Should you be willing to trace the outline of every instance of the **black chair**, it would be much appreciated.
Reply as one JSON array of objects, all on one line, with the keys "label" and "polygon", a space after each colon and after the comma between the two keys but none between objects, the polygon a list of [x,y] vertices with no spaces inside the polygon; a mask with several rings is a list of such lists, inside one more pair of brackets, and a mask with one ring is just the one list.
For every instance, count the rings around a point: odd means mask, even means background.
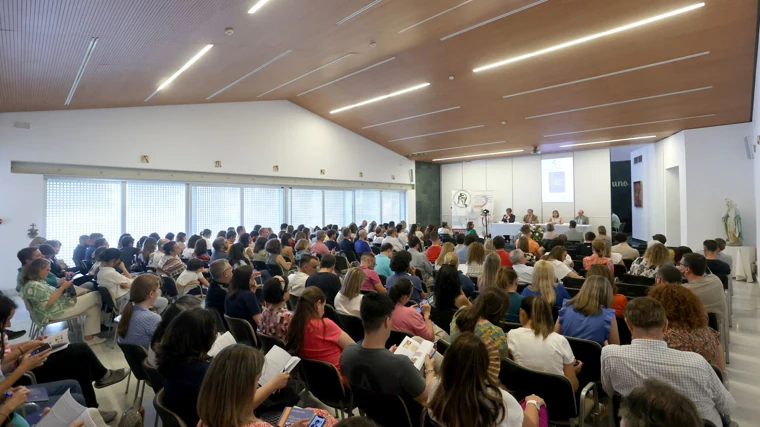
[{"label": "black chair", "polygon": [[385,289],[386,286],[387,276],[383,275],[378,275],[382,285]]},{"label": "black chair", "polygon": [[380,246],[376,245],[372,245],[371,247],[372,253],[376,255],[380,254]]},{"label": "black chair", "polygon": [[627,274],[621,275],[621,281],[625,283],[641,285],[646,286],[653,286],[655,283],[655,279],[644,276],[633,275]]},{"label": "black chair", "polygon": [[632,336],[623,316],[616,316],[617,323],[619,336],[621,345],[626,345],[631,344]]},{"label": "black chair", "polygon": [[268,272],[273,276],[284,276],[284,274],[281,266],[277,264],[266,264],[266,271],[270,271]]},{"label": "black chair", "polygon": [[161,276],[162,282],[162,291],[164,295],[172,299],[178,298],[178,293],[175,280],[167,276]]},{"label": "black chair", "polygon": [[343,255],[337,255],[335,256],[336,260],[335,270],[340,272],[344,272],[350,268],[350,265],[347,258]]},{"label": "black chair", "polygon": [[107,288],[98,286],[97,289],[101,295],[102,307],[102,311],[108,314],[108,326],[109,324],[108,334],[109,338],[113,332],[113,342],[109,345],[112,349],[117,337],[116,330],[116,326],[120,320],[118,308],[110,292]]},{"label": "black chair", "polygon": [[85,272],[89,272],[92,268],[94,264],[94,262],[90,260],[82,260],[82,265],[84,273]]},{"label": "black chair", "polygon": [[641,297],[646,296],[648,291],[650,287],[635,284],[631,284],[626,282],[627,283],[619,283],[616,285],[619,293],[627,297],[632,298]]},{"label": "black chair", "polygon": [[723,382],[724,382],[723,374],[719,367],[717,365],[711,364],[711,366],[713,370],[716,374],[722,383]]},{"label": "black chair", "polygon": [[395,330],[392,329],[389,338],[386,343],[386,348],[389,349],[394,345],[400,345],[406,336],[412,339],[413,335],[407,332]]},{"label": "black chair", "polygon": [[163,389],[154,396],[153,403],[155,409],[162,422],[163,427],[188,427],[177,414],[173,412],[166,407],[163,402],[164,396]]},{"label": "black chair", "polygon": [[298,365],[300,376],[304,381],[308,390],[318,399],[327,406],[338,410],[344,413],[351,414],[354,407],[351,390],[343,385],[341,374],[340,374],[335,366],[326,362],[302,358]]},{"label": "black chair", "polygon": [[441,339],[439,339],[436,343],[436,351],[442,355],[445,355],[445,353],[448,349],[450,347],[450,343],[448,341]]},{"label": "black chair", "polygon": [[627,271],[630,271],[631,265],[632,267],[633,260],[629,259],[623,259],[623,262]]},{"label": "black chair", "polygon": [[351,263],[358,262],[358,258],[356,252],[352,251],[341,251],[341,255],[342,253],[347,259],[349,263]]},{"label": "black chair", "polygon": [[340,325],[343,330],[356,342],[363,340],[364,336],[364,331],[362,322],[360,317],[355,316],[338,312],[336,314]]},{"label": "black chair", "polygon": [[[134,375],[136,379],[135,396],[133,400],[135,407],[142,407],[142,402],[144,395],[145,384],[151,385],[148,375],[143,368],[143,362],[148,356],[147,350],[143,347],[139,345],[118,343],[118,345],[122,351],[133,375]],[[128,391],[129,383],[129,376],[128,378],[127,389],[125,395]],[[142,382],[142,392],[140,389],[140,385]]]},{"label": "black chair", "polygon": [[223,333],[227,331],[228,329],[223,317],[223,313],[216,309],[211,307],[207,307],[215,316],[216,318],[217,332]]},{"label": "black chair", "polygon": [[614,270],[614,277],[619,278],[621,278],[623,275],[627,274],[628,268],[626,268],[626,266],[618,264],[613,264]]},{"label": "black chair", "polygon": [[584,364],[579,375],[578,374],[579,387],[583,389],[589,382],[593,382],[600,386],[601,382],[601,357],[602,347],[597,342],[584,339],[570,337],[566,337],[576,359],[581,361]]},{"label": "black chair", "polygon": [[448,334],[450,334],[450,325],[453,318],[457,311],[457,309],[439,310],[436,306],[431,306],[430,318],[433,323],[442,329]]},{"label": "black chair", "polygon": [[580,289],[586,280],[582,278],[574,278],[569,276],[565,276],[562,280],[562,284],[563,284],[565,288],[569,288]]},{"label": "black chair", "polygon": [[285,350],[286,346],[284,342],[279,338],[272,336],[260,333],[258,333],[259,338],[261,342],[261,349],[264,354],[268,353],[272,347],[277,346]]},{"label": "black chair", "polygon": [[256,332],[252,326],[247,320],[231,317],[225,314],[224,317],[230,332],[238,343],[242,343],[246,342],[251,343],[251,345],[258,348],[261,345],[259,345]]},{"label": "black chair", "polygon": [[164,388],[165,378],[158,372],[157,368],[153,367],[146,358],[143,362],[142,367],[148,378],[151,386],[156,394],[157,393]]},{"label": "black chair", "polygon": [[383,427],[417,427],[421,416],[424,410],[417,402],[410,400],[406,400],[399,396],[375,393],[369,392],[362,389],[356,389],[354,393],[356,401],[356,406],[368,417]]},{"label": "black chair", "polygon": [[253,261],[253,268],[257,270],[258,271],[266,271],[268,270],[267,265],[265,262],[259,261]]},{"label": "black chair", "polygon": [[332,320],[336,325],[340,325],[335,309],[332,305],[328,304],[325,304],[324,313],[323,317]]},{"label": "black chair", "polygon": [[720,333],[720,325],[716,314],[711,312],[708,312],[708,326],[715,331]]},{"label": "black chair", "polygon": [[511,330],[516,329],[521,327],[523,326],[519,323],[502,321],[503,322],[499,322],[501,327],[505,334],[509,332]]}]

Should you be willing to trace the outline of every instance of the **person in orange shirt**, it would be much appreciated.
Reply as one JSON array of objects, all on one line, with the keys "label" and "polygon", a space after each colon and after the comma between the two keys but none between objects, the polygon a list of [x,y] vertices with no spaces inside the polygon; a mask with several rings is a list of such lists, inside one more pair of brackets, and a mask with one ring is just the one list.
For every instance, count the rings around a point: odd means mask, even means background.
[{"label": "person in orange shirt", "polygon": [[431,231],[430,235],[431,245],[426,251],[426,255],[428,259],[431,263],[436,262],[441,252],[442,248],[440,242],[440,237],[436,231]]},{"label": "person in orange shirt", "polygon": [[529,241],[529,252],[533,254],[537,257],[541,256],[540,250],[541,248],[539,243],[534,241],[531,236],[531,231],[529,225],[525,224],[521,228],[520,230],[523,236],[527,237]]}]

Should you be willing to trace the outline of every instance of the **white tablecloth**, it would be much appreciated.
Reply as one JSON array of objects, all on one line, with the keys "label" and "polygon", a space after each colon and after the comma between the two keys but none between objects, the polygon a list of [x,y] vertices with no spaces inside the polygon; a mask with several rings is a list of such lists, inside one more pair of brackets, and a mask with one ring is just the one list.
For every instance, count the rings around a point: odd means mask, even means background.
[{"label": "white tablecloth", "polygon": [[[517,235],[523,224],[515,222],[517,223],[493,223],[489,224],[489,231],[492,236],[500,235],[513,236]],[[558,224],[554,225],[556,233],[561,234],[565,233],[569,228],[569,224],[565,223],[566,224]],[[584,233],[591,230],[592,225],[577,225],[576,228],[579,232]],[[541,225],[546,229],[546,224],[538,224]]]},{"label": "white tablecloth", "polygon": [[733,264],[732,269],[735,279],[749,282],[753,282],[751,264],[757,260],[756,249],[755,247],[745,246],[727,246],[723,253],[725,253],[733,258]]}]

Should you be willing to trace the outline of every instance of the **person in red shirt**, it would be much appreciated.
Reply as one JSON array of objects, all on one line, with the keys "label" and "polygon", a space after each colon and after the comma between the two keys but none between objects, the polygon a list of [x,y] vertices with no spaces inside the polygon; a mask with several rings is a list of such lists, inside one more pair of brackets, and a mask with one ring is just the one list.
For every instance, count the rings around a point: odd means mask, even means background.
[{"label": "person in red shirt", "polygon": [[374,269],[375,263],[375,255],[371,252],[362,253],[361,260],[361,265],[358,267],[365,272],[367,276],[360,290],[375,291],[381,293],[388,293],[382,282],[378,274]]},{"label": "person in red shirt", "polygon": [[426,254],[427,258],[431,263],[436,262],[441,252],[442,248],[440,244],[440,238],[437,232],[433,231],[430,234],[430,238],[432,245],[427,249]]},{"label": "person in red shirt", "polygon": [[508,266],[512,267],[512,263],[509,258],[509,253],[505,249],[506,242],[503,236],[497,236],[493,238],[493,243],[496,254],[500,257],[501,261],[501,267]]}]

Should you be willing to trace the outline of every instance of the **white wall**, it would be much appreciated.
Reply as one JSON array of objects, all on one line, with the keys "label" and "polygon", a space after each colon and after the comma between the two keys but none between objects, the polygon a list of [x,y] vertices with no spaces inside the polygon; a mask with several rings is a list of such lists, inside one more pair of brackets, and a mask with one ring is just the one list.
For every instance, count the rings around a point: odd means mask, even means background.
[{"label": "white wall", "polygon": [[[609,231],[611,219],[610,154],[608,149],[598,149],[564,154],[574,157],[574,179],[575,203],[542,203],[541,190],[541,160],[543,156],[521,156],[445,164],[441,168],[441,180],[442,220],[451,222],[451,199],[452,191],[460,189],[481,190],[492,190],[494,194],[494,203],[493,216],[495,221],[499,220],[507,208],[512,208],[519,221],[530,207],[542,222],[549,217],[553,209],[558,209],[566,222],[574,218],[578,209],[584,209],[593,226],[604,225]],[[599,185],[588,183],[604,183]]]},{"label": "white wall", "polygon": [[[0,114],[0,209],[0,242],[0,277],[5,289],[14,280],[18,262],[15,256],[17,250],[28,244],[27,230],[32,222],[41,226],[43,221],[45,185],[42,175],[14,174],[10,172],[10,161],[22,161],[94,166],[292,177],[314,179],[314,186],[321,179],[328,179],[388,183],[409,183],[409,170],[414,168],[414,162],[287,101],[259,102],[85,110],[10,113]],[[407,219],[413,222],[415,207],[414,190],[407,192]],[[31,123],[31,130],[13,128],[16,121]],[[140,164],[140,155],[150,155],[150,164]],[[222,160],[222,168],[214,168],[214,160]],[[272,165],[279,165],[279,173],[272,172]],[[320,169],[326,169],[326,175],[320,176]]]},{"label": "white wall", "polygon": [[[752,126],[751,133],[753,146],[755,147],[754,154],[754,175],[753,180],[755,184],[754,188],[755,210],[756,213],[760,212],[760,144],[758,138],[760,135],[760,55],[756,55],[757,60],[754,90]],[[755,222],[756,242],[760,242],[760,215],[756,215]],[[747,218],[743,221],[747,222],[752,221],[752,218]]]}]

